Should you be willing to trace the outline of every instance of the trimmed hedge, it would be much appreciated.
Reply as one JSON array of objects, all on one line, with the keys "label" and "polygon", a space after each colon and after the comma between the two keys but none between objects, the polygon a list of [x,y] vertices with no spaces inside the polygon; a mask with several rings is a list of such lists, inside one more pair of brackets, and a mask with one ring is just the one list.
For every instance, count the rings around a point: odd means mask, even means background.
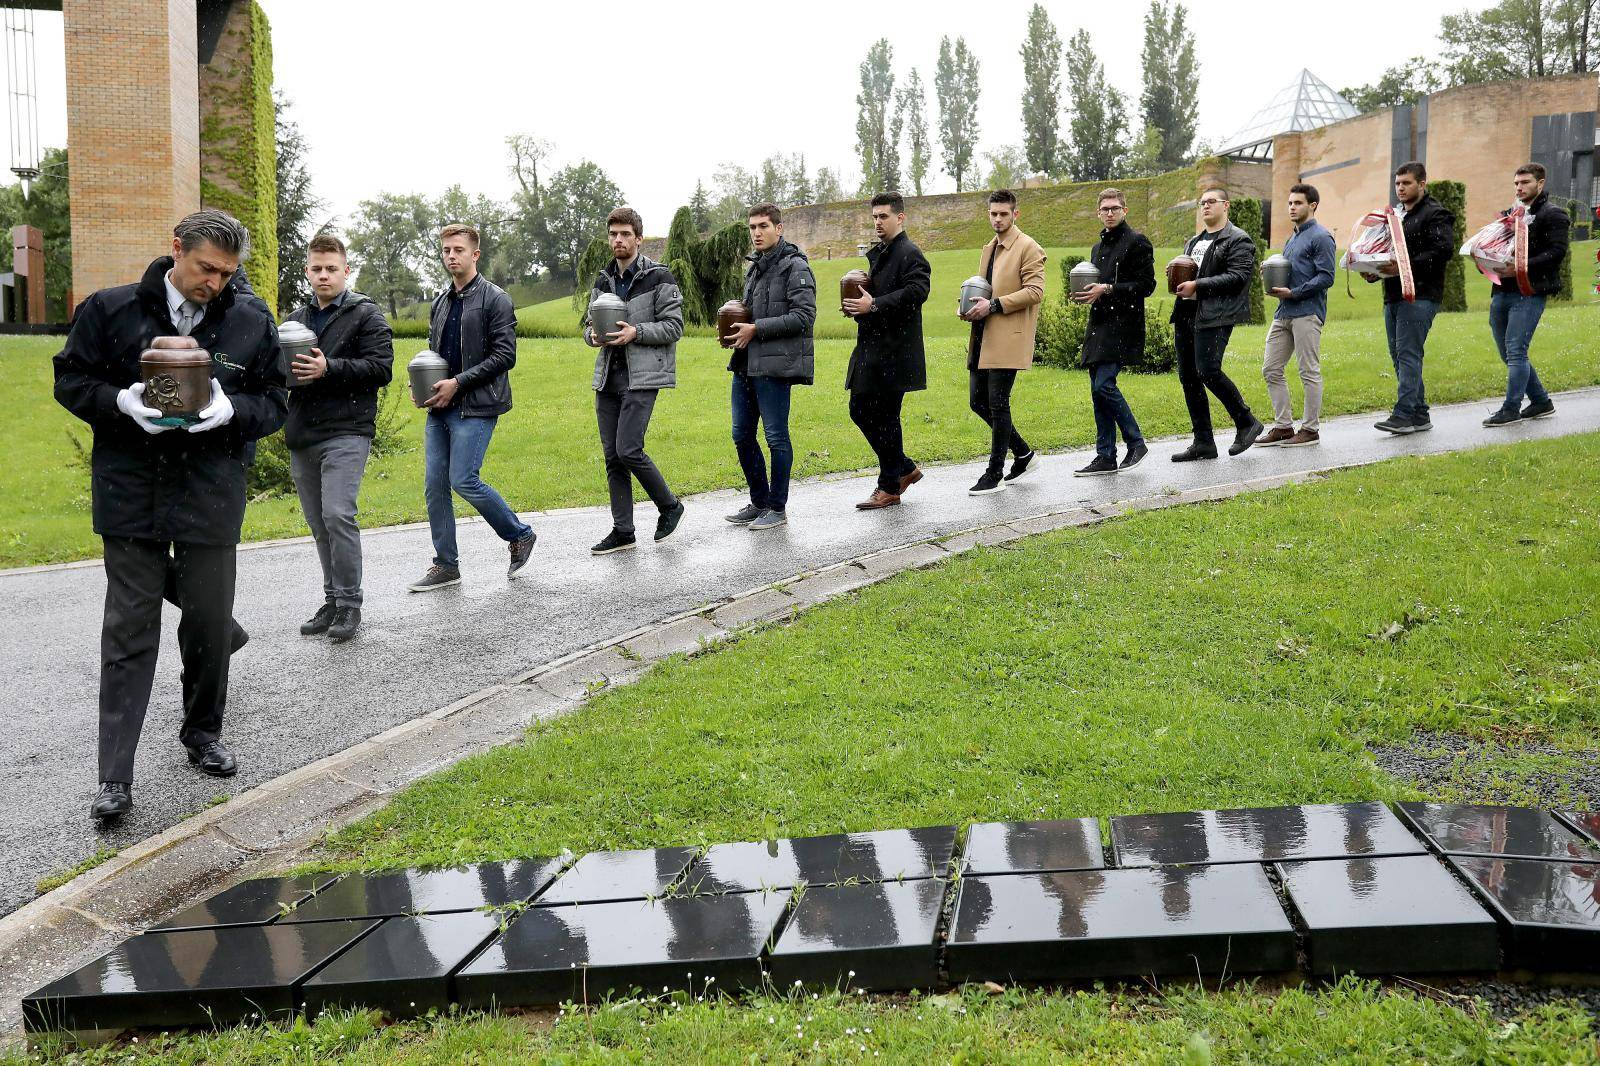
[{"label": "trimmed hedge", "polygon": [[[1081,369],[1082,350],[1088,323],[1089,307],[1069,300],[1071,268],[1086,258],[1075,253],[1062,256],[1062,287],[1054,298],[1047,297],[1041,306],[1036,339],[1035,356],[1041,363],[1066,369]],[[1146,340],[1141,359],[1123,362],[1123,369],[1139,373],[1164,373],[1172,371],[1176,364],[1176,349],[1173,328],[1168,319],[1168,301],[1154,298],[1145,301]]]},{"label": "trimmed hedge", "polygon": [[[1466,239],[1466,186],[1463,182],[1448,180],[1435,180],[1428,183],[1427,191],[1446,209],[1453,214],[1452,252],[1458,251]],[[1447,312],[1468,310],[1466,294],[1466,258],[1452,253],[1447,260],[1444,283],[1444,293],[1441,310]]]},{"label": "trimmed hedge", "polygon": [[1259,268],[1264,257],[1263,250],[1267,245],[1264,229],[1264,217],[1261,201],[1253,197],[1242,197],[1231,202],[1230,220],[1250,236],[1255,246],[1257,268],[1252,271],[1248,291],[1250,314],[1249,323],[1262,325],[1266,320],[1264,301],[1264,285]]}]

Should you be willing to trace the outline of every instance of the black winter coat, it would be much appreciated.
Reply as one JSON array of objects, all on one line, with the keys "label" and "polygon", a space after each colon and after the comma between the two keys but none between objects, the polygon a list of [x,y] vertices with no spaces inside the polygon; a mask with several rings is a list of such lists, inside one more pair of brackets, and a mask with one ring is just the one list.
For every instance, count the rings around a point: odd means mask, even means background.
[{"label": "black winter coat", "polygon": [[1102,231],[1100,239],[1091,250],[1090,260],[1100,272],[1101,283],[1112,285],[1112,291],[1089,305],[1089,319],[1082,349],[1082,364],[1086,367],[1108,362],[1125,363],[1142,357],[1145,343],[1145,301],[1156,289],[1152,242],[1124,222],[1112,229]]},{"label": "black winter coat", "polygon": [[750,378],[764,377],[787,380],[808,385],[814,382],[814,351],[813,328],[816,316],[816,283],[806,255],[796,246],[780,238],[779,244],[765,254],[750,256],[751,264],[746,274],[743,299],[755,326],[755,338],[742,353],[735,353],[728,366],[731,371],[741,364]]},{"label": "black winter coat", "polygon": [[[1415,285],[1415,297],[1417,301],[1443,302],[1445,267],[1457,251],[1454,239],[1454,215],[1430,195],[1424,195],[1417,206],[1407,211],[1401,222]],[[1384,304],[1403,303],[1401,279],[1395,276],[1383,278]]]},{"label": "black winter coat", "polygon": [[212,374],[236,409],[233,419],[219,428],[194,434],[181,427],[152,436],[117,408],[117,393],[141,379],[139,359],[154,337],[174,335],[163,278],[174,262],[166,256],[152,263],[139,283],[93,292],[79,308],[63,350],[54,358],[55,396],[62,405],[93,428],[92,509],[94,529],[99,535],[221,546],[238,544],[246,501],[247,445],[276,431],[285,422],[286,406],[283,372],[275,324],[260,308],[236,300],[233,288],[225,286],[190,333],[212,355]]},{"label": "black winter coat", "polygon": [[[391,382],[393,358],[392,330],[377,304],[362,293],[350,291],[320,334],[317,345],[328,363],[324,377],[289,389],[285,441],[291,449],[307,448],[337,436],[374,437],[379,390]],[[287,317],[310,328],[311,303]]]},{"label": "black winter coat", "polygon": [[[465,417],[497,417],[512,409],[512,398],[509,375],[516,361],[515,311],[509,295],[480,274],[476,276],[464,292],[460,330],[461,372],[455,376],[459,389],[454,403]],[[437,353],[448,314],[452,287],[447,287],[431,303],[429,347]]]},{"label": "black winter coat", "polygon": [[[1257,254],[1254,242],[1244,230],[1229,222],[1214,239],[1196,278],[1196,301],[1176,301],[1170,320],[1174,322],[1192,313],[1194,329],[1204,329],[1238,325],[1248,321],[1250,316],[1249,285],[1256,268]],[[1192,236],[1184,247],[1188,255],[1205,234]]]},{"label": "black winter coat", "polygon": [[920,249],[903,232],[887,243],[881,243],[869,250],[869,291],[873,298],[873,310],[857,318],[858,340],[848,365],[846,387],[855,392],[908,392],[926,389],[926,373],[921,310],[930,293],[931,267]]},{"label": "black winter coat", "polygon": [[[1562,266],[1569,248],[1571,221],[1564,207],[1550,202],[1547,193],[1541,193],[1529,206],[1529,238],[1528,271],[1530,284],[1535,295],[1555,295],[1562,287]],[[1514,277],[1502,283],[1511,292],[1518,292]]]}]

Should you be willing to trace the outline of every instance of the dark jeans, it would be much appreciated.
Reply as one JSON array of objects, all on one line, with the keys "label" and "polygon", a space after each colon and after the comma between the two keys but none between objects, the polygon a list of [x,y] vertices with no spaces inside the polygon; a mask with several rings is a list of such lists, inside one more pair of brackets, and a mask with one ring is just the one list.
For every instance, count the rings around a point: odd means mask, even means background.
[{"label": "dark jeans", "polygon": [[1426,402],[1423,375],[1423,363],[1425,343],[1432,324],[1440,308],[1439,301],[1419,301],[1384,304],[1384,318],[1387,341],[1397,381],[1397,400],[1392,413],[1395,418],[1428,421],[1429,408]]},{"label": "dark jeans", "polygon": [[849,412],[851,419],[861,432],[879,460],[878,488],[886,493],[899,495],[899,480],[916,468],[916,463],[904,453],[901,415],[904,393],[899,391],[879,392],[851,391]]},{"label": "dark jeans", "polygon": [[1191,318],[1180,318],[1174,323],[1179,377],[1192,425],[1195,443],[1214,445],[1213,427],[1207,391],[1216,397],[1237,426],[1249,425],[1254,417],[1237,387],[1221,369],[1232,326],[1196,329]]},{"label": "dark jeans", "polygon": [[1018,457],[1029,453],[1029,447],[1014,428],[1010,404],[1010,397],[1018,372],[1013,369],[996,369],[992,370],[970,369],[969,374],[969,407],[991,428],[991,446],[988,473],[994,475],[1002,474],[1007,450]]},{"label": "dark jeans", "polygon": [[453,569],[459,567],[452,491],[472,505],[503,540],[510,542],[529,535],[531,528],[520,520],[496,490],[481,480],[480,471],[498,419],[463,417],[458,405],[427,415],[425,430],[425,497],[435,555],[433,564]]},{"label": "dark jeans", "polygon": [[620,533],[634,533],[632,479],[636,478],[656,507],[664,513],[679,503],[660,472],[644,450],[644,441],[657,395],[657,390],[613,388],[612,383],[620,380],[617,375],[610,375],[605,389],[596,393],[596,412],[605,465],[614,528]]},{"label": "dark jeans", "polygon": [[176,601],[181,613],[178,630],[184,715],[178,738],[186,745],[200,745],[220,738],[229,675],[236,568],[236,548],[104,536],[104,566],[107,584],[101,645],[98,772],[100,781],[132,782],[134,759],[151,693],[159,651],[163,592],[169,573],[169,550]]},{"label": "dark jeans", "polygon": [[1122,365],[1114,362],[1103,362],[1090,367],[1092,398],[1096,429],[1096,453],[1098,457],[1116,461],[1116,433],[1120,429],[1124,443],[1130,448],[1143,442],[1142,434],[1129,405],[1117,384],[1117,378]]},{"label": "dark jeans", "polygon": [[1546,297],[1541,295],[1527,296],[1506,287],[1514,282],[1508,281],[1496,286],[1491,298],[1489,322],[1500,356],[1508,368],[1508,387],[1503,409],[1510,412],[1519,412],[1524,397],[1536,404],[1543,404],[1549,400],[1549,395],[1528,358],[1531,341],[1545,307]]},{"label": "dark jeans", "polygon": [[341,607],[361,608],[363,602],[362,581],[363,557],[357,506],[360,484],[370,453],[372,438],[347,433],[308,446],[290,450],[291,471],[303,513],[317,549],[323,580],[325,601]]},{"label": "dark jeans", "polygon": [[[793,380],[765,377],[750,378],[744,372],[734,371],[732,378],[732,437],[750,493],[751,504],[758,509],[785,511],[793,461],[793,450],[788,430]],[[771,456],[771,475],[769,483],[766,459],[757,441],[756,431],[758,420],[762,428]]]}]

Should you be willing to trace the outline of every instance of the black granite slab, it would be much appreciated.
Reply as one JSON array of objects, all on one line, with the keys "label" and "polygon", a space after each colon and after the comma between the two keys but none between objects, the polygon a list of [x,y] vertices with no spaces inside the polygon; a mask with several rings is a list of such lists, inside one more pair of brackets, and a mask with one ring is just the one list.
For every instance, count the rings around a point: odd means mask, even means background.
[{"label": "black granite slab", "polygon": [[1561,820],[1586,837],[1595,844],[1600,845],[1600,811],[1583,812],[1571,811],[1558,813]]},{"label": "black granite slab", "polygon": [[969,828],[963,850],[962,870],[967,876],[1022,872],[1049,872],[1103,868],[1105,864],[1098,819],[1093,817],[1065,820],[997,822],[975,824]]},{"label": "black granite slab", "polygon": [[782,891],[700,896],[675,896],[651,900],[528,908],[453,980],[456,1000],[465,1007],[548,1005],[565,1001],[596,1002],[609,995],[627,995],[635,988],[656,996],[664,988],[698,994],[758,986],[762,970],[760,958],[788,904],[790,892]]},{"label": "black granite slab", "polygon": [[799,896],[789,921],[769,957],[770,973],[778,987],[788,987],[798,980],[805,984],[843,989],[898,990],[930,987],[938,983],[936,930],[949,882],[939,878],[865,884],[806,888]]},{"label": "black granite slab", "polygon": [[753,891],[768,888],[792,888],[801,884],[820,885],[923,879],[949,874],[957,833],[955,825],[911,829],[779,839],[771,842],[726,843],[712,846],[690,871],[681,889],[685,894]]},{"label": "black granite slab", "polygon": [[540,906],[573,903],[593,903],[643,899],[662,895],[682,875],[697,852],[693,847],[671,847],[665,848],[587,853],[568,869],[536,902]]},{"label": "black granite slab", "polygon": [[1506,965],[1513,967],[1548,972],[1600,972],[1600,863],[1458,855],[1449,855],[1446,860],[1460,872],[1501,923]]},{"label": "black granite slab", "polygon": [[308,922],[360,917],[390,917],[415,914],[474,910],[530,900],[553,881],[563,862],[558,859],[522,859],[441,870],[405,870],[382,873],[348,875],[279,919],[278,924]]},{"label": "black granite slab", "polygon": [[1535,808],[1419,802],[1406,802],[1398,805],[1402,815],[1440,851],[1448,853],[1477,854],[1533,858],[1569,858],[1583,860],[1600,860],[1600,852],[1583,837],[1549,813]]},{"label": "black granite slab", "polygon": [[1261,865],[1230,864],[1178,868],[1168,867],[963,878],[945,957],[952,981],[1053,981],[1154,976],[1291,971],[1296,966],[1296,936]]},{"label": "black granite slab", "polygon": [[1123,816],[1112,818],[1112,838],[1116,866],[1133,867],[1176,864],[1208,864],[1408,854],[1420,854],[1426,850],[1385,805],[1379,802],[1367,802]]},{"label": "black granite slab", "polygon": [[393,918],[352,946],[303,985],[304,1010],[310,1017],[327,1008],[381,1009],[393,1018],[424,1014],[430,1009],[447,1009],[450,1003],[449,976],[502,929],[509,915],[504,912],[471,911]]},{"label": "black granite slab", "polygon": [[295,1009],[295,986],[379,923],[362,921],[218,927],[214,929],[148,933],[130,938],[108,954],[26,997],[22,1003],[26,1027],[32,1031],[175,1027],[225,1024],[288,1013]]},{"label": "black granite slab", "polygon": [[157,932],[228,925],[257,925],[274,921],[340,878],[338,874],[317,874],[290,878],[260,878],[241,882],[175,915],[151,930]]},{"label": "black granite slab", "polygon": [[1310,969],[1318,975],[1483,972],[1498,970],[1500,958],[1497,923],[1468,890],[1433,855],[1285,862],[1277,865],[1281,880],[1304,924]]}]

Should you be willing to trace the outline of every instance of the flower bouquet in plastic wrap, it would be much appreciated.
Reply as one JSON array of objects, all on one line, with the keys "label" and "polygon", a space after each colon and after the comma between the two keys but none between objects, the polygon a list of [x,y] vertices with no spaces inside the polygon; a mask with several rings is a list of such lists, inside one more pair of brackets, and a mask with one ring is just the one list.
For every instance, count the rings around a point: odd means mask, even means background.
[{"label": "flower bouquet in plastic wrap", "polygon": [[1408,301],[1415,300],[1415,287],[1400,214],[1391,206],[1364,215],[1351,226],[1352,240],[1340,264],[1347,270],[1347,293],[1349,289],[1348,272],[1360,273],[1371,282],[1383,277],[1387,268],[1394,267],[1400,279],[1403,298]]},{"label": "flower bouquet in plastic wrap", "polygon": [[1527,271],[1529,240],[1529,222],[1526,208],[1520,204],[1471,236],[1460,249],[1460,254],[1471,257],[1479,271],[1497,285],[1514,278],[1520,291],[1525,295],[1532,295],[1532,290]]}]

